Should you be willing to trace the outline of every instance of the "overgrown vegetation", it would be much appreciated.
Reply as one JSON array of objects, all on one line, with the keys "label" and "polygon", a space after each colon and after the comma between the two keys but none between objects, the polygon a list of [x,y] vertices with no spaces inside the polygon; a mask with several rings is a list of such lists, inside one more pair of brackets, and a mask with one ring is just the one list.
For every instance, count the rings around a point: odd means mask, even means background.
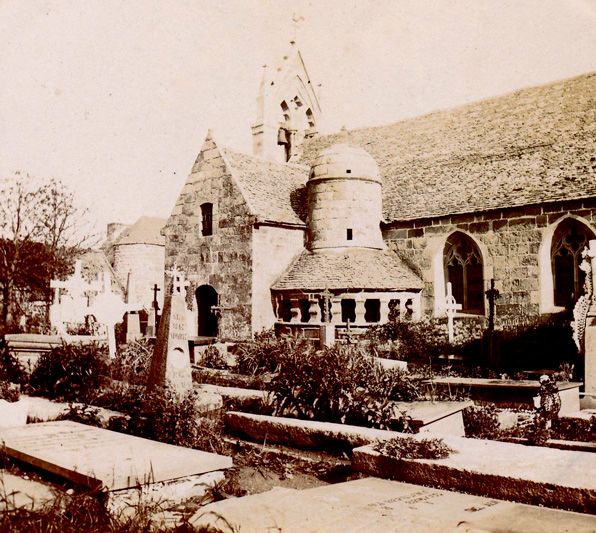
[{"label": "overgrown vegetation", "polygon": [[7,343],[4,337],[0,337],[0,381],[10,382],[20,384],[26,384],[28,380],[28,376],[26,371],[17,358],[11,354],[8,348]]},{"label": "overgrown vegetation", "polygon": [[102,500],[91,495],[70,494],[56,491],[54,500],[41,507],[17,507],[10,494],[6,494],[0,476],[0,509],[0,531],[15,533],[77,533],[86,532],[109,533],[159,533],[163,532],[180,533],[201,532],[186,523],[176,527],[167,527],[155,521],[155,517],[161,510],[159,504],[140,504],[121,513],[110,513]]},{"label": "overgrown vegetation", "polygon": [[208,368],[223,370],[227,370],[229,366],[227,362],[217,347],[213,345],[209,345],[202,354],[198,362],[199,365]]},{"label": "overgrown vegetation", "polygon": [[95,343],[85,344],[68,344],[64,343],[49,352],[41,355],[30,377],[30,383],[36,394],[62,400],[88,402],[92,400],[98,393],[108,374],[107,350]]},{"label": "overgrown vegetation", "polygon": [[153,351],[153,343],[147,339],[143,339],[123,345],[117,353],[115,359],[109,364],[110,375],[113,379],[126,382],[132,385],[145,385],[147,380],[151,358]]},{"label": "overgrown vegetation", "polygon": [[355,347],[337,344],[333,347],[318,351],[298,342],[288,345],[278,357],[278,371],[268,386],[272,395],[275,414],[282,416],[294,416],[300,418],[360,425],[379,428],[388,428],[394,415],[392,401],[417,399],[421,394],[413,382],[398,370],[385,370],[369,356]]},{"label": "overgrown vegetation", "polygon": [[288,336],[276,337],[273,329],[255,334],[253,341],[237,345],[236,360],[236,365],[234,370],[240,374],[249,375],[261,375],[267,373],[275,373],[278,369],[278,362],[286,349],[293,349],[299,345],[306,349],[306,341],[301,341]]},{"label": "overgrown vegetation", "polygon": [[399,459],[444,459],[455,451],[445,444],[443,440],[439,438],[423,439],[418,440],[413,437],[398,437],[387,440],[374,442],[373,449],[383,455]]}]

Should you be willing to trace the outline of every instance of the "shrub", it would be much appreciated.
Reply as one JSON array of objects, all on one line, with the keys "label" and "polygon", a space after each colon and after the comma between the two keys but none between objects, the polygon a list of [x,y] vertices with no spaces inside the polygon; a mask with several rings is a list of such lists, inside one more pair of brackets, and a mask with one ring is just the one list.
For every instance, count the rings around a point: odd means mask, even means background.
[{"label": "shrub", "polygon": [[463,410],[462,414],[463,418],[465,434],[468,437],[483,439],[489,439],[498,440],[498,437],[501,433],[500,424],[498,418],[497,409],[493,406],[470,406]]},{"label": "shrub", "polygon": [[279,362],[279,372],[271,381],[269,389],[273,397],[273,407],[277,415],[290,415],[301,418],[385,428],[393,416],[393,406],[390,400],[410,400],[419,395],[418,391],[403,373],[396,371],[386,371],[370,357],[353,347],[336,344],[335,346],[318,352],[298,346],[283,353]]},{"label": "shrub", "polygon": [[201,417],[195,404],[196,396],[193,391],[180,400],[165,388],[149,393],[141,387],[116,387],[110,397],[108,391],[102,398],[102,404],[107,399],[111,400],[110,407],[123,413],[127,416],[111,418],[108,424],[109,429],[171,444],[221,453],[225,452],[226,445],[222,438],[222,429],[217,423]]},{"label": "shrub", "polygon": [[225,359],[221,354],[218,348],[213,345],[209,345],[202,354],[198,364],[201,366],[214,369],[225,370],[229,368],[229,366]]},{"label": "shrub", "polygon": [[68,344],[64,343],[45,354],[41,355],[31,375],[30,383],[36,393],[50,397],[72,401],[88,402],[96,396],[108,372],[105,349],[94,343],[88,344]]},{"label": "shrub", "polygon": [[0,381],[8,381],[13,383],[24,384],[28,381],[28,376],[26,371],[22,364],[19,362],[18,358],[11,354],[8,348],[8,344],[3,336],[0,340]]},{"label": "shrub", "polygon": [[307,342],[290,336],[276,337],[272,329],[255,334],[254,341],[242,343],[236,345],[236,365],[235,369],[238,373],[248,375],[260,375],[266,373],[273,373],[277,371],[279,361],[283,353],[288,349],[292,350],[304,345]]},{"label": "shrub", "polygon": [[393,316],[391,320],[384,324],[371,328],[367,335],[373,343],[395,341],[399,342],[398,357],[403,360],[414,362],[424,362],[443,354],[453,354],[474,355],[480,352],[483,332],[486,327],[486,322],[485,318],[472,317],[458,318],[454,323],[454,341],[451,345],[448,341],[448,326],[446,318],[433,318],[423,317],[420,321],[401,320],[397,317]]},{"label": "shrub", "polygon": [[6,381],[0,381],[0,399],[4,400],[10,403],[13,403],[18,401],[20,397],[20,393],[18,389],[12,386],[10,382]]},{"label": "shrub", "polygon": [[443,440],[439,438],[425,439],[418,440],[412,437],[398,437],[383,441],[377,441],[372,448],[381,454],[399,459],[444,459],[455,451],[445,444]]},{"label": "shrub", "polygon": [[115,358],[110,364],[110,374],[113,379],[127,382],[132,385],[145,385],[153,352],[152,342],[144,339],[129,343],[120,348]]},{"label": "shrub", "polygon": [[99,415],[99,409],[86,405],[78,405],[71,403],[69,406],[69,410],[59,415],[56,420],[67,420],[97,427],[103,427],[103,423]]}]

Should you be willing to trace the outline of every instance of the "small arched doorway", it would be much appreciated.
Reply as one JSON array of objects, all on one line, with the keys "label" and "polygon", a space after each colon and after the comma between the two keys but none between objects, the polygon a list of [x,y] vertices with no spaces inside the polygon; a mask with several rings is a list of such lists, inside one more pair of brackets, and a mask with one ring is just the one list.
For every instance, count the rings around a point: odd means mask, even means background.
[{"label": "small arched doorway", "polygon": [[213,308],[217,306],[219,298],[217,291],[212,287],[208,285],[203,285],[197,288],[196,293],[198,317],[198,337],[216,337],[218,334],[218,316]]}]

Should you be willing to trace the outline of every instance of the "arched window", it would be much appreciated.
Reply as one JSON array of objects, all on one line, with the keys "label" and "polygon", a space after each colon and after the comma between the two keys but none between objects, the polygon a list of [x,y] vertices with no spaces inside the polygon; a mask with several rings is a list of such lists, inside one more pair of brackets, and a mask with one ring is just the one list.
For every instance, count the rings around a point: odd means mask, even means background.
[{"label": "arched window", "polygon": [[210,203],[205,203],[200,206],[201,208],[202,221],[201,226],[201,231],[203,236],[207,236],[212,235],[213,231],[213,205]]},{"label": "arched window", "polygon": [[484,314],[484,295],[482,258],[478,248],[471,238],[462,233],[458,232],[450,236],[445,245],[444,262],[446,282],[450,282],[452,286],[452,293],[457,303],[462,304],[462,313]]},{"label": "arched window", "polygon": [[588,244],[589,240],[594,239],[594,233],[585,225],[574,219],[566,219],[557,228],[553,236],[551,248],[551,259],[553,275],[554,305],[571,308],[583,292],[583,285],[585,278],[585,273],[579,267],[582,261],[581,253]]}]

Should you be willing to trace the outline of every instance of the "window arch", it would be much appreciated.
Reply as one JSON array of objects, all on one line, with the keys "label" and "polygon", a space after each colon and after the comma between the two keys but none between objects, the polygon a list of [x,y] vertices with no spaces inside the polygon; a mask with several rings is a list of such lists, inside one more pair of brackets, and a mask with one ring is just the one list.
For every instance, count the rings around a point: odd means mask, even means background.
[{"label": "window arch", "polygon": [[452,293],[457,303],[462,305],[462,313],[484,314],[484,289],[482,257],[478,247],[471,238],[460,232],[456,232],[447,239],[444,251],[444,261],[445,283],[450,282],[452,286]]},{"label": "window arch", "polygon": [[582,252],[590,240],[595,238],[593,232],[585,225],[574,219],[570,218],[563,221],[556,229],[553,236],[550,255],[552,268],[553,280],[554,305],[568,308],[572,307],[583,292],[583,286],[585,279],[585,273],[579,267],[582,261]]}]

